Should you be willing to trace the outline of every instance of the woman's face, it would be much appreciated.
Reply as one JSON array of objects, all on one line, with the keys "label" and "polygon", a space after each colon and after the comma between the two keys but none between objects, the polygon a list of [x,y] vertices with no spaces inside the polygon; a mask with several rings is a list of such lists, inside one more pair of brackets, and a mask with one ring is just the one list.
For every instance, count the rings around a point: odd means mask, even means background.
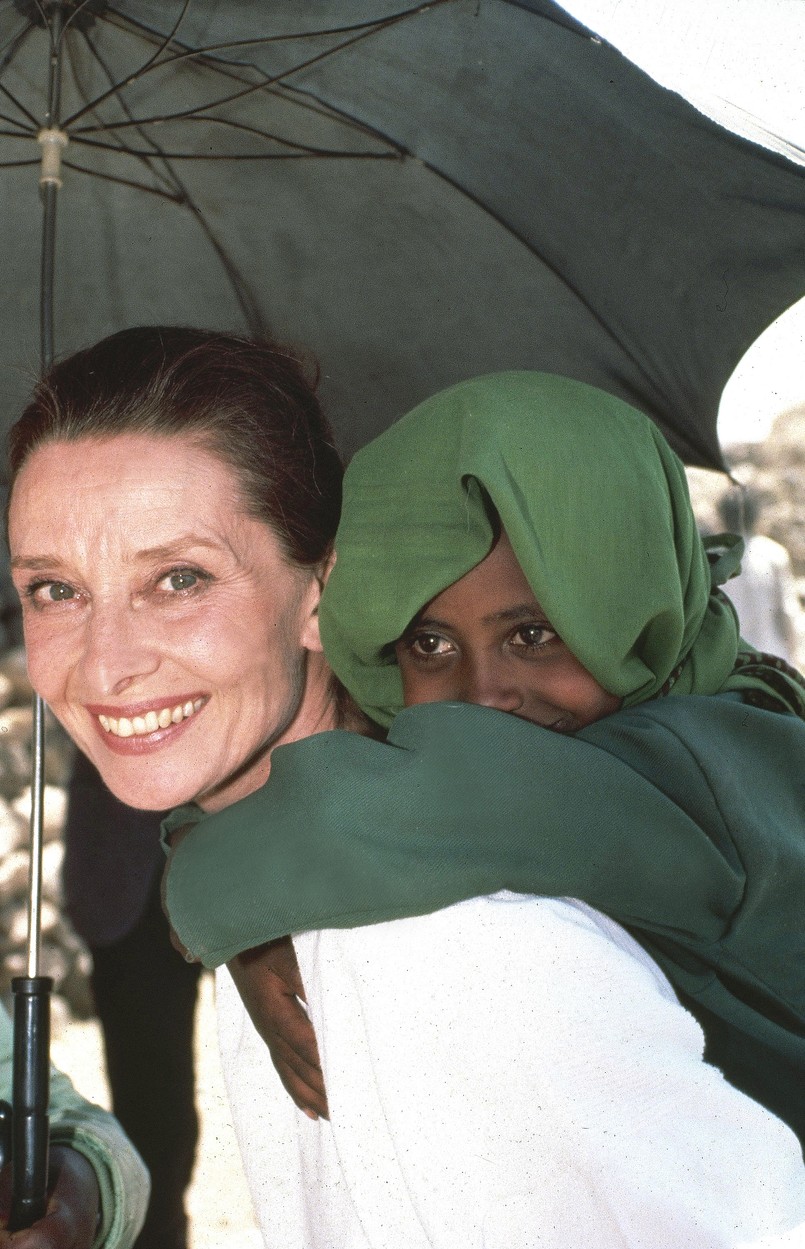
[{"label": "woman's face", "polygon": [[317,573],[289,566],[271,529],[242,510],[235,472],[218,457],[185,437],[123,436],[47,444],[34,452],[21,470],[13,489],[9,522],[13,578],[21,599],[30,677],[35,688],[116,795],[130,805],[159,811],[195,798],[208,809],[218,809],[257,788],[268,774],[270,747],[326,726],[330,682],[318,639],[317,610],[321,586]]},{"label": "woman's face", "polygon": [[483,705],[511,713],[558,732],[572,733],[617,710],[621,700],[604,690],[571,653],[552,628],[520,568],[507,536],[503,533],[488,556],[469,573],[432,599],[414,620],[395,647],[407,706],[437,701],[459,701]]}]

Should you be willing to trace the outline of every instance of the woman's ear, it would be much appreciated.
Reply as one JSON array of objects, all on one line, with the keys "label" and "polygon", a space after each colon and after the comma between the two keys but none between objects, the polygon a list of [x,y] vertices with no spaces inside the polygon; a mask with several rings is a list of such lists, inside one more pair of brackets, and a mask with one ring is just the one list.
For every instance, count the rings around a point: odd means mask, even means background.
[{"label": "woman's ear", "polygon": [[320,567],[319,577],[322,592],[336,563],[337,557],[335,550],[332,550]]},{"label": "woman's ear", "polygon": [[336,561],[336,555],[333,550],[316,570],[309,586],[304,605],[305,615],[301,643],[304,648],[313,652],[322,652],[323,648],[320,637],[318,616],[321,597],[328,579]]}]

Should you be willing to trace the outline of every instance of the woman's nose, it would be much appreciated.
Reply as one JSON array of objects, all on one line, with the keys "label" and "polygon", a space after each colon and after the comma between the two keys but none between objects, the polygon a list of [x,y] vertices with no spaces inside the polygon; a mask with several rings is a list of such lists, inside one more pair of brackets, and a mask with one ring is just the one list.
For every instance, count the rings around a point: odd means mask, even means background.
[{"label": "woman's nose", "polygon": [[86,628],[84,650],[80,661],[87,697],[119,696],[137,683],[138,679],[152,674],[159,665],[158,651],[144,622],[128,603],[108,604],[96,601],[92,606]]},{"label": "woman's nose", "polygon": [[460,700],[470,703],[512,713],[517,711],[523,706],[523,693],[513,676],[508,665],[501,661],[497,662],[487,657],[468,663],[463,676]]}]

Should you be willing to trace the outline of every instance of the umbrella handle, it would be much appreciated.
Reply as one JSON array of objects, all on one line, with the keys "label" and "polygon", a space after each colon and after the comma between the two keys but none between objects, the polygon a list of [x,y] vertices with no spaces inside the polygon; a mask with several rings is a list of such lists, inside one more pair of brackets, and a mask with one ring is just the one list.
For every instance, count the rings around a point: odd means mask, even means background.
[{"label": "umbrella handle", "polygon": [[15,977],[12,981],[14,1001],[13,1099],[12,1130],[12,1202],[9,1226],[12,1231],[27,1227],[44,1215],[47,1203],[49,1136],[49,1075],[50,996],[54,981],[46,976]]}]

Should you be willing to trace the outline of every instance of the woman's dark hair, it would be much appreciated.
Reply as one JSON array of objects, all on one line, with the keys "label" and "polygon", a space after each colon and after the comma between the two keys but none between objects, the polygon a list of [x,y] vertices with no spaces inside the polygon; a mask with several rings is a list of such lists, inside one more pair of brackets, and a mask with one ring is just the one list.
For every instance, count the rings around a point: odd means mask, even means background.
[{"label": "woman's dark hair", "polygon": [[57,363],[37,386],[26,409],[9,433],[10,496],[16,476],[34,450],[45,443],[132,434],[190,437],[228,464],[237,474],[246,511],[269,526],[281,542],[290,561],[302,566],[315,566],[329,555],[340,515],[343,468],[328,425],[301,361],[287,348],[269,342],[191,328],[141,327],[122,331]]}]

